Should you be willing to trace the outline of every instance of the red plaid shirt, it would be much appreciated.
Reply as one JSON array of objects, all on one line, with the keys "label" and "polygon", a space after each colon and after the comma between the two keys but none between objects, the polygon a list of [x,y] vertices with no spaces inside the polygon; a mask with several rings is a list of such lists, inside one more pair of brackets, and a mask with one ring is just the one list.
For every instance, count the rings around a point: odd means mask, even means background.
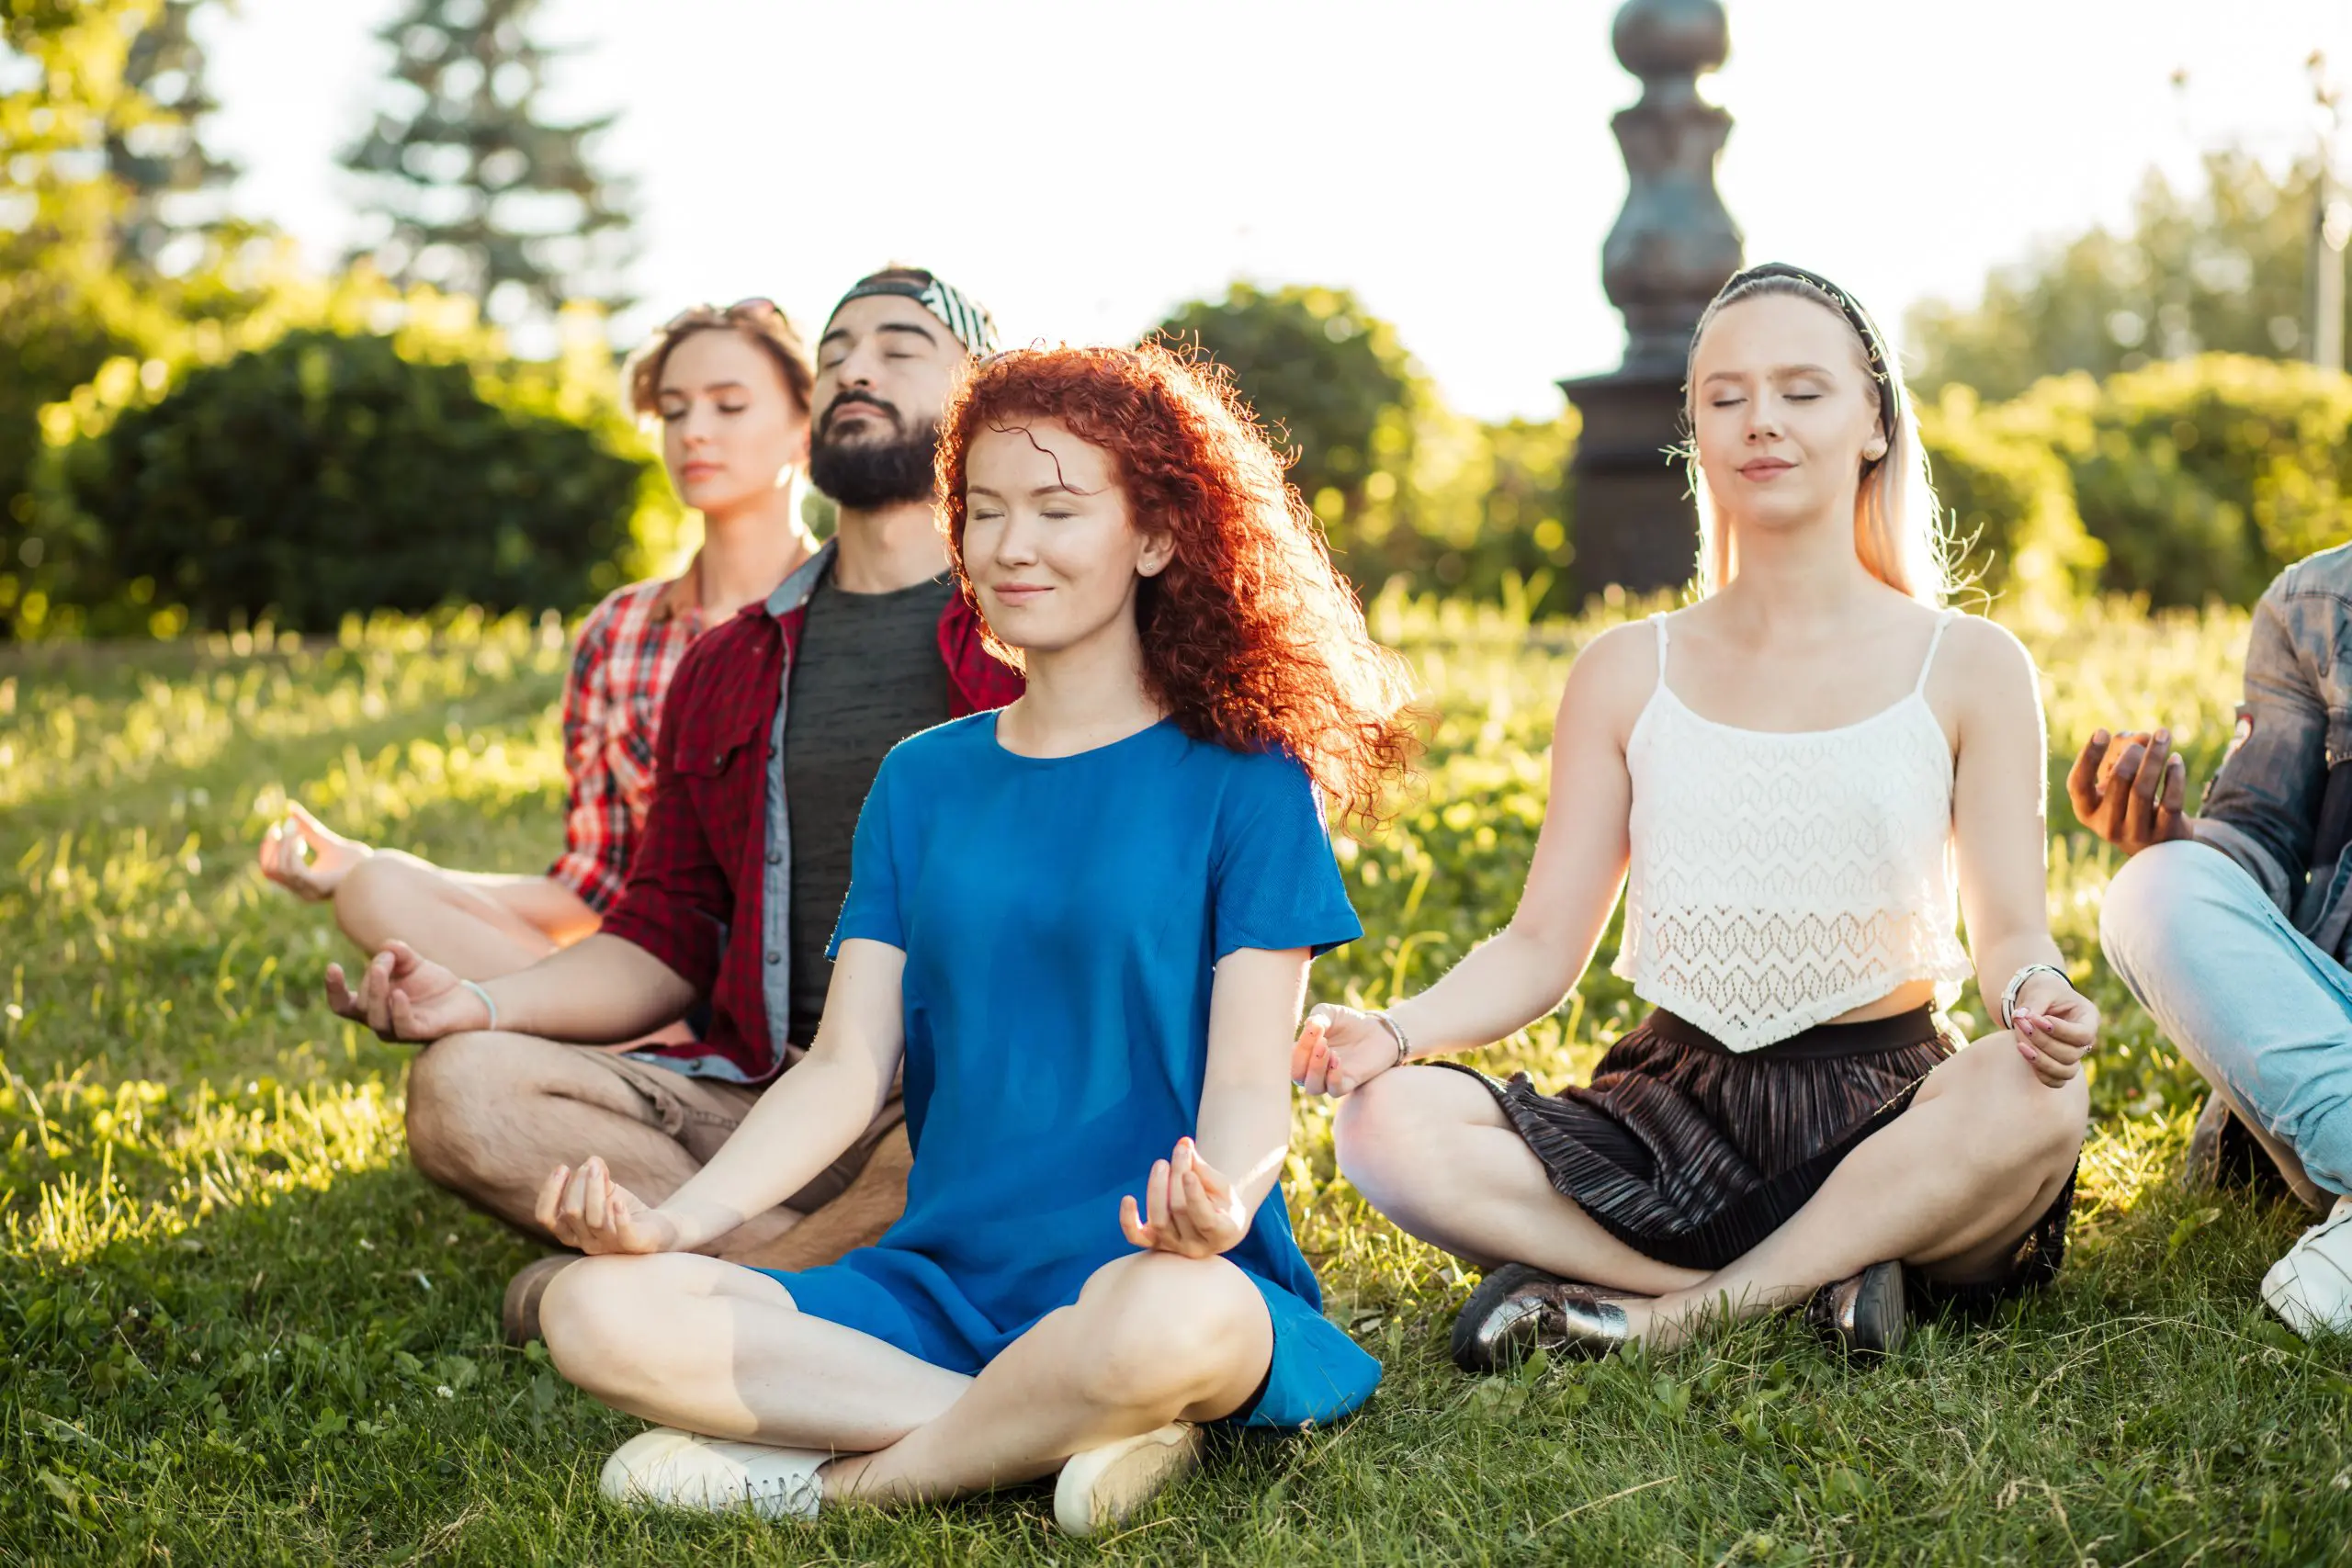
[{"label": "red plaid shirt", "polygon": [[[781,1072],[807,1043],[776,1039],[770,1027],[763,939],[770,747],[787,663],[796,650],[815,575],[804,567],[769,604],[754,604],[697,641],[675,672],[661,727],[653,800],[622,897],[601,929],[644,949],[690,983],[709,1002],[709,1023],[700,1041],[645,1052],[695,1074],[763,1085]],[[958,594],[951,599],[938,624],[937,647],[951,681],[951,718],[1006,705],[1023,690],[1021,677],[984,649],[978,619]],[[790,597],[780,614],[770,605]]]},{"label": "red plaid shirt", "polygon": [[656,739],[664,696],[688,649],[705,630],[705,619],[692,592],[692,566],[678,580],[640,581],[614,592],[582,623],[563,694],[562,725],[569,788],[565,819],[566,848],[547,874],[600,914],[608,911],[619,895],[652,798]]}]

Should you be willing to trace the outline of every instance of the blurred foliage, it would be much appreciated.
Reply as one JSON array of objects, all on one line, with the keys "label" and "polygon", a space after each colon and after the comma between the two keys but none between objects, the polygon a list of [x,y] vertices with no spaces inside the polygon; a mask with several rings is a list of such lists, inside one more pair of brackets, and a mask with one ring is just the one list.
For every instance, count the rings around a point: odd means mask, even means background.
[{"label": "blurred foliage", "polygon": [[[1425,378],[1401,346],[1391,325],[1370,315],[1348,290],[1291,286],[1270,291],[1236,280],[1220,301],[1189,301],[1159,326],[1160,334],[1193,344],[1234,372],[1239,386],[1278,442],[1287,440],[1297,453],[1289,478],[1328,524],[1354,522],[1375,494],[1393,494],[1396,476],[1393,463],[1409,423],[1412,402]],[[1374,486],[1374,476],[1386,475],[1388,484]]]},{"label": "blurred foliage", "polygon": [[2064,605],[2096,585],[2106,550],[2087,531],[2076,509],[2071,474],[2052,446],[2030,430],[2020,430],[2006,407],[1985,408],[1965,387],[1948,387],[1939,400],[1915,405],[1938,501],[1946,513],[1964,601],[1979,593],[2011,604]]},{"label": "blurred foliage", "polygon": [[517,363],[469,301],[388,287],[368,267],[331,280],[303,273],[288,244],[225,211],[218,187],[232,171],[203,148],[201,121],[211,109],[192,0],[9,0],[0,17],[0,637],[154,631],[274,611],[302,626],[330,623],[346,608],[426,607],[452,598],[569,608],[623,579],[669,564],[682,515],[618,406],[600,313],[575,308],[557,321],[558,358]]},{"label": "blurred foliage", "polygon": [[539,0],[411,0],[376,35],[391,55],[372,128],[343,153],[342,164],[363,180],[370,232],[350,259],[369,259],[388,278],[474,295],[491,319],[504,323],[549,319],[569,300],[592,300],[612,314],[629,305],[624,276],[631,259],[632,196],[628,185],[595,169],[592,145],[614,116],[565,124],[546,118],[539,101],[551,52],[530,35]]},{"label": "blurred foliage", "polygon": [[1484,425],[1452,412],[1388,323],[1374,316],[1346,289],[1292,286],[1268,290],[1237,280],[1219,301],[1189,301],[1159,326],[1159,334],[1198,347],[1234,372],[1237,384],[1276,437],[1295,453],[1289,477],[1330,532],[1335,557],[1368,595],[1394,578],[1492,600],[1507,597],[1534,612],[1566,608],[1569,591],[1558,570],[1569,558],[1567,467],[1577,426],[1572,411],[1551,422],[1517,420]]},{"label": "blurred foliage", "polygon": [[475,319],[473,301],[415,291],[404,298],[361,278],[315,295],[296,319],[249,320],[245,352],[212,355],[178,372],[161,361],[113,360],[71,399],[42,411],[49,449],[40,468],[20,581],[0,575],[0,605],[12,603],[25,635],[174,633],[186,625],[221,626],[267,615],[294,630],[326,630],[348,613],[468,603],[501,607],[580,609],[673,542],[676,512],[658,471],[614,403],[599,316],[582,308],[568,317],[568,353],[553,364],[516,363]]},{"label": "blurred foliage", "polygon": [[2157,171],[2146,175],[2129,223],[2119,232],[2097,226],[2073,239],[2043,246],[2023,263],[1995,271],[1973,306],[1930,299],[1912,309],[1905,322],[1916,370],[1909,379],[1924,398],[1954,382],[1970,386],[1988,400],[2016,397],[2043,377],[2077,371],[2103,377],[2208,351],[2265,356],[2307,354],[2309,257],[2316,172],[2300,163],[2280,178],[2245,151],[2225,150],[2207,154],[2202,190],[2178,190]]},{"label": "blurred foliage", "polygon": [[135,120],[110,125],[106,142],[107,170],[121,188],[122,201],[117,227],[119,264],[167,278],[185,276],[258,233],[256,226],[236,220],[227,209],[227,188],[242,172],[238,164],[214,155],[201,139],[205,120],[220,107],[206,84],[206,54],[193,25],[196,15],[215,0],[165,0],[131,39],[124,67],[125,99],[141,107]]},{"label": "blurred foliage", "polygon": [[2352,378],[2298,363],[2211,354],[2097,379],[2084,374],[2047,378],[2007,404],[1979,404],[1968,389],[1951,388],[1920,413],[1939,490],[1963,536],[1982,530],[1973,561],[1996,591],[2031,581],[2054,591],[2062,581],[2141,595],[2156,606],[2253,602],[2285,564],[2352,537],[2345,497],[2352,488]]},{"label": "blurred foliage", "polygon": [[[185,6],[143,0],[9,0],[0,16],[0,575],[19,565],[31,510],[29,477],[40,442],[37,411],[93,377],[110,357],[170,355],[193,335],[229,328],[256,307],[265,289],[254,277],[284,260],[254,226],[215,222],[171,231],[167,204],[191,178],[199,186],[220,167],[204,155],[196,131],[211,104],[200,83],[200,61],[174,40],[186,23]],[[0,636],[14,619],[0,603]]]},{"label": "blurred foliage", "polygon": [[2075,376],[2039,386],[2029,400],[2045,412],[2052,444],[2072,468],[2078,509],[2087,528],[2109,550],[2107,586],[2148,596],[2156,604],[2199,604],[2211,597],[2249,604],[2285,564],[2352,536],[2344,502],[2352,469],[2352,379],[2302,364],[2218,355],[2150,367],[2098,383]]}]

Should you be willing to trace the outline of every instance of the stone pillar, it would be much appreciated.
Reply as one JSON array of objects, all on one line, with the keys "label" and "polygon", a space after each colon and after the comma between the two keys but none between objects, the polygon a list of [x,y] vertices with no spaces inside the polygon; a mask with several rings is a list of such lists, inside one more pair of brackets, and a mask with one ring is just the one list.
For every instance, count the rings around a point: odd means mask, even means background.
[{"label": "stone pillar", "polygon": [[1720,0],[1628,0],[1614,18],[1611,41],[1619,61],[1644,85],[1640,99],[1611,120],[1629,175],[1628,198],[1602,249],[1603,289],[1625,320],[1629,340],[1618,370],[1558,383],[1583,418],[1575,462],[1575,580],[1589,592],[1615,583],[1635,592],[1679,585],[1690,577],[1698,528],[1681,465],[1665,455],[1684,434],[1682,380],[1690,336],[1706,303],[1742,263],[1742,238],[1714,187],[1715,165],[1732,122],[1729,114],[1700,96],[1697,78],[1728,58],[1728,29]]}]

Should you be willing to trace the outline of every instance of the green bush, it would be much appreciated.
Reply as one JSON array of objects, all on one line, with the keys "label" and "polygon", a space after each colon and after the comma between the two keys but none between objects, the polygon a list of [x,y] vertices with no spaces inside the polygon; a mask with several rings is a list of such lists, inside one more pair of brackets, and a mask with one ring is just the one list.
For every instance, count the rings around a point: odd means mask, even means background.
[{"label": "green bush", "polygon": [[2108,550],[2104,586],[2146,596],[2156,605],[2195,605],[2214,598],[2250,604],[2285,564],[2352,536],[2345,499],[2352,484],[2352,378],[2298,363],[2213,355],[2155,365],[2098,383],[2079,375],[2040,382],[2015,408],[2018,418],[2035,422],[2071,471],[2077,510],[2086,528]]},{"label": "green bush", "polygon": [[592,413],[458,359],[405,355],[390,336],[311,327],[224,363],[195,368],[156,401],[130,406],[50,449],[35,509],[46,596],[95,633],[171,628],[182,616],[213,626],[267,615],[292,630],[331,629],[348,612],[421,610],[457,601],[496,608],[582,607],[616,581],[647,475],[642,462],[617,450]]},{"label": "green bush", "polygon": [[1199,349],[1233,371],[1237,386],[1295,459],[1287,475],[1326,526],[1335,558],[1368,598],[1400,578],[1419,590],[1526,604],[1535,613],[1566,611],[1573,603],[1564,568],[1570,559],[1568,462],[1578,426],[1573,410],[1551,420],[1481,423],[1452,410],[1387,322],[1373,316],[1350,291],[1311,286],[1265,289],[1236,281],[1222,299],[1188,301],[1159,326],[1159,334]]},{"label": "green bush", "polygon": [[1575,554],[1567,537],[1573,487],[1568,467],[1580,424],[1573,409],[1552,420],[1479,423],[1427,399],[1415,412],[1399,482],[1375,473],[1364,507],[1331,534],[1337,558],[1369,595],[1398,580],[1420,591],[1523,606],[1530,615],[1566,614],[1576,604],[1568,566]]},{"label": "green bush", "polygon": [[1949,387],[1936,402],[1918,407],[1918,423],[1934,487],[1959,547],[1958,576],[1962,582],[1997,600],[2044,605],[2064,605],[2093,587],[2106,550],[2086,531],[2075,507],[2070,472],[2047,442],[2016,429],[2007,409],[1984,409],[1966,387]]}]

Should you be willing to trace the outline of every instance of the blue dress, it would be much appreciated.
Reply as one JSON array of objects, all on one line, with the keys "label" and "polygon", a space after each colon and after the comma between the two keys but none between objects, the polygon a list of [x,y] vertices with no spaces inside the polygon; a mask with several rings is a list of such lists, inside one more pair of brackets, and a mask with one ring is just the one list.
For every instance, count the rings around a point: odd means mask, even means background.
[{"label": "blue dress", "polygon": [[[972,1375],[1049,1312],[1074,1302],[1091,1273],[1135,1250],[1118,1225],[1121,1195],[1143,1196],[1152,1162],[1198,1129],[1214,964],[1237,948],[1321,951],[1362,934],[1331,853],[1316,789],[1298,763],[1277,753],[1245,754],[1188,739],[1170,720],[1073,757],[1026,759],[1000,746],[991,712],[918,733],[888,753],[863,807],[854,840],[852,882],[833,940],[871,939],[903,950],[904,1094],[913,1158],[904,1216],[877,1243],[820,1269],[775,1274],[804,1312],[860,1330],[934,1364]],[[1272,1366],[1257,1399],[1228,1419],[1253,1427],[1295,1427],[1332,1419],[1362,1404],[1380,1377],[1380,1365],[1321,1314],[1318,1285],[1295,1241],[1278,1183],[1227,1257],[1262,1293],[1274,1329]]]}]

